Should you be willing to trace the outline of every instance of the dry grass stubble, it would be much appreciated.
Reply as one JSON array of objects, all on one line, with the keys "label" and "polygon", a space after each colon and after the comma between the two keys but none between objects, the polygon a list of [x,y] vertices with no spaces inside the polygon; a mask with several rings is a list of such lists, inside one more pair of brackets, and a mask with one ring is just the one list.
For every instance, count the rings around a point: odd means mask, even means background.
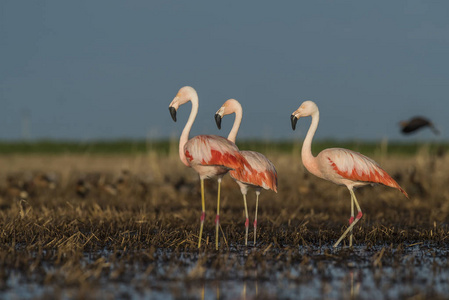
[{"label": "dry grass stubble", "polygon": [[[263,190],[260,200],[257,248],[251,252],[242,266],[238,256],[216,256],[214,248],[214,223],[216,204],[216,181],[210,179],[206,184],[206,215],[204,248],[198,252],[196,248],[201,203],[198,178],[193,171],[184,167],[175,155],[165,156],[152,153],[146,155],[129,156],[67,155],[56,156],[34,155],[5,155],[0,157],[0,163],[3,167],[0,177],[1,205],[0,224],[0,286],[5,287],[12,272],[22,272],[30,280],[40,280],[44,284],[48,283],[90,287],[92,282],[104,280],[124,280],[140,268],[139,272],[161,278],[181,278],[193,280],[207,276],[207,269],[211,266],[227,278],[236,272],[257,269],[259,278],[268,277],[272,267],[269,262],[277,261],[307,263],[308,253],[297,253],[298,245],[310,249],[330,246],[346,228],[350,212],[350,197],[346,187],[340,187],[310,175],[303,167],[299,156],[273,153],[267,155],[276,166],[279,176],[279,194]],[[382,186],[366,187],[355,191],[365,215],[355,228],[355,244],[370,247],[388,246],[392,249],[400,249],[416,243],[446,246],[448,237],[449,193],[446,187],[449,180],[448,157],[431,157],[425,152],[411,158],[389,157],[375,158],[399,183],[410,195],[409,201],[399,191]],[[222,184],[221,237],[221,254],[241,249],[244,242],[244,218],[242,197],[237,185],[227,175]],[[175,264],[166,263],[181,255],[194,256],[197,262],[186,274],[178,273],[184,261],[178,258]],[[254,216],[255,195],[251,192],[248,197],[250,218]],[[205,251],[210,252],[211,256],[200,256]]]}]

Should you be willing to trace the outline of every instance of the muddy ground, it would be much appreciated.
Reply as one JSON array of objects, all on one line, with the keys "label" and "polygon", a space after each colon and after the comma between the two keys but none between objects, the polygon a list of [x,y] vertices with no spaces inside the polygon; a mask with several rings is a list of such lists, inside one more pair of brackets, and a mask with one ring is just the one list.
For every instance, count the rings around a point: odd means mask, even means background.
[{"label": "muddy ground", "polygon": [[[217,184],[215,180],[206,181],[206,216],[202,247],[197,249],[201,206],[199,180],[193,170],[186,168],[175,155],[146,154],[142,155],[0,155],[0,297],[42,299],[50,296],[69,299],[104,298],[141,299],[320,299],[325,298],[358,299],[449,298],[449,246],[449,156],[432,155],[424,150],[412,156],[373,156],[411,196],[409,200],[397,190],[383,186],[367,186],[355,192],[365,216],[354,228],[354,248],[348,248],[348,238],[335,250],[332,245],[346,228],[350,214],[350,197],[347,189],[314,177],[303,168],[299,154],[267,154],[277,168],[279,179],[279,192],[263,191],[260,198],[257,244],[253,245],[253,230],[251,225],[248,248],[244,246],[244,216],[242,196],[236,183],[227,175],[222,182],[220,249],[215,251],[215,219]],[[254,216],[255,195],[251,191],[248,195],[251,224]]]}]

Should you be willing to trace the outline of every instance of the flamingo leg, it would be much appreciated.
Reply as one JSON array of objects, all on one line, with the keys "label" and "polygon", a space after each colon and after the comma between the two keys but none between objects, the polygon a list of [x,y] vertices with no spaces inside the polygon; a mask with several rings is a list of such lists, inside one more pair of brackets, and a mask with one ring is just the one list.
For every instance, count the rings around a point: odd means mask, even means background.
[{"label": "flamingo leg", "polygon": [[216,225],[216,250],[218,250],[219,234],[219,219],[220,201],[220,197],[221,181],[221,177],[219,177],[218,180],[218,188],[217,205],[217,212],[215,221]]},{"label": "flamingo leg", "polygon": [[205,216],[205,206],[204,189],[204,179],[200,178],[201,184],[201,190],[202,208],[201,220],[200,231],[199,235],[198,248],[202,247],[201,246],[201,242],[202,238],[203,228]]},{"label": "flamingo leg", "polygon": [[[354,200],[352,194],[351,195],[351,218],[349,220],[349,225],[351,225],[354,220]],[[352,247],[353,237],[353,231],[351,228],[349,242],[349,246]]]},{"label": "flamingo leg", "polygon": [[245,210],[246,221],[245,222],[245,232],[246,230],[245,237],[245,246],[247,246],[248,236],[249,221],[248,212],[247,206],[246,193],[243,193],[243,197]]},{"label": "flamingo leg", "polygon": [[362,218],[363,214],[354,193],[352,189],[349,189],[350,193],[351,193],[351,197],[355,203],[358,213],[354,221],[346,230],[333,246],[334,248],[338,246],[342,239],[344,239],[349,232],[353,230],[352,229],[358,221]]},{"label": "flamingo leg", "polygon": [[254,229],[254,246],[256,246],[257,229],[257,220],[258,208],[258,204],[260,192],[258,191],[256,191],[256,207],[255,212]]}]

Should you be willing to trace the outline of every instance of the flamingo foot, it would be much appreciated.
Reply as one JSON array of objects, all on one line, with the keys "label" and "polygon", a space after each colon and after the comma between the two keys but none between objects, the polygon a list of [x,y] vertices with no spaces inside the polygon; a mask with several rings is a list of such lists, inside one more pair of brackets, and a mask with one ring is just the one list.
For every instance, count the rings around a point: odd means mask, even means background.
[{"label": "flamingo foot", "polygon": [[[351,236],[352,234],[352,230],[356,223],[361,219],[363,215],[362,211],[359,211],[355,219],[346,230],[342,235],[337,241],[334,245],[333,247],[336,248],[344,237],[346,237],[347,234],[351,232]],[[350,243],[352,247],[352,242],[350,238]]]}]

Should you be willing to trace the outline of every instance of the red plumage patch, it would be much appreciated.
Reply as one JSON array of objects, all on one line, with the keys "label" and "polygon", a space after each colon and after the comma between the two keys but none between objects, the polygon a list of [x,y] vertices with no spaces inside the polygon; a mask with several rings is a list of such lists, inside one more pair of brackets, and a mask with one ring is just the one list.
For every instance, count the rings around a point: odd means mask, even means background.
[{"label": "red plumage patch", "polygon": [[266,187],[271,189],[277,193],[277,174],[271,174],[267,171],[259,172],[253,169],[253,172],[247,172],[243,173],[236,170],[230,171],[230,175],[234,178],[244,183],[250,184],[255,186]]},{"label": "red plumage patch", "polygon": [[189,162],[193,160],[193,156],[188,152],[190,151],[185,150],[185,155],[187,159]]},{"label": "red plumage patch", "polygon": [[378,183],[382,183],[386,185],[392,181],[394,181],[387,173],[383,172],[382,175],[377,169],[371,169],[369,173],[366,173],[355,168],[353,168],[349,171],[344,171],[340,170],[336,164],[328,156],[328,159],[336,173],[343,177],[354,181],[358,181]]},{"label": "red plumage patch", "polygon": [[203,160],[201,164],[212,165],[221,165],[234,169],[242,167],[242,157],[238,154],[237,153],[234,155],[228,152],[222,153],[219,151],[212,149],[211,150],[211,159],[207,162]]},{"label": "red plumage patch", "polygon": [[340,170],[336,164],[328,156],[328,159],[334,171],[341,176],[347,179],[354,181],[380,183],[384,185],[399,189],[408,199],[408,195],[391,176],[384,171],[380,168],[371,168],[369,173],[366,173],[355,168],[349,171],[344,171]]}]

